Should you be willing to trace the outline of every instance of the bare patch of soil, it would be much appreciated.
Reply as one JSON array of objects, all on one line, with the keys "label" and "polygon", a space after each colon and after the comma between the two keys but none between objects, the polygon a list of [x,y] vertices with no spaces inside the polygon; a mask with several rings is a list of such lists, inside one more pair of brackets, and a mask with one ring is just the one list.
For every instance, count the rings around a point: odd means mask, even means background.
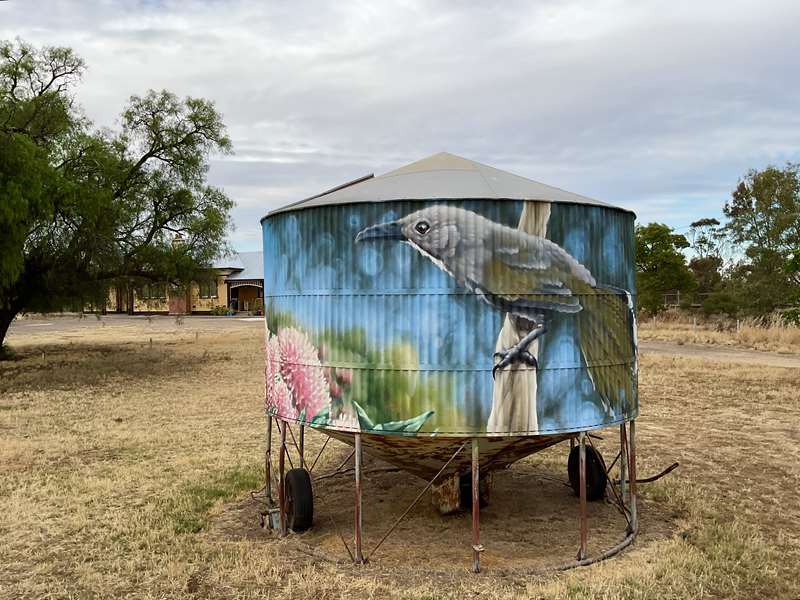
[{"label": "bare patch of soil", "polygon": [[[511,574],[542,570],[574,560],[579,546],[579,503],[568,484],[566,473],[567,444],[562,444],[516,463],[510,469],[494,472],[490,504],[481,510],[481,541],[485,548],[481,564],[489,571]],[[471,565],[471,512],[440,516],[427,492],[370,560],[370,569],[403,577],[416,573],[460,573]],[[315,481],[315,520],[312,530],[289,536],[313,550],[314,556],[326,556],[352,571],[342,537],[353,550],[353,528],[354,483],[350,474]],[[363,482],[363,511],[364,551],[367,556],[382,536],[425,486],[425,481],[402,472],[368,471],[388,467],[386,463],[365,457]],[[208,536],[221,539],[260,539],[278,542],[276,533],[260,528],[259,515],[262,505],[252,498],[228,504],[211,520]],[[590,555],[597,554],[623,540],[626,521],[611,500],[602,500],[588,503]],[[641,527],[637,546],[668,538],[676,532],[678,515],[659,503],[644,499],[640,501]],[[340,447],[335,452],[339,461],[347,457],[347,447]],[[616,451],[608,443],[607,458],[612,461]]]}]

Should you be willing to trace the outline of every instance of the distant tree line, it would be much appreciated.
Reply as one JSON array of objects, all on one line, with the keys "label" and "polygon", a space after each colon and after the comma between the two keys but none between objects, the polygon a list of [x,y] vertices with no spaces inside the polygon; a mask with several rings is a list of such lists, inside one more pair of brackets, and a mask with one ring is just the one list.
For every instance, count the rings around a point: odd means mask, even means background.
[{"label": "distant tree line", "polygon": [[706,314],[721,314],[731,316],[764,316],[780,310],[788,320],[797,321],[800,316],[800,165],[789,163],[782,168],[769,166],[762,170],[751,170],[741,179],[722,209],[727,222],[711,218],[700,219],[691,224],[687,235],[679,234],[664,224],[654,223],[636,226],[636,257],[639,309],[652,315],[665,309],[665,295],[672,294],[681,298],[680,305],[699,307]]}]

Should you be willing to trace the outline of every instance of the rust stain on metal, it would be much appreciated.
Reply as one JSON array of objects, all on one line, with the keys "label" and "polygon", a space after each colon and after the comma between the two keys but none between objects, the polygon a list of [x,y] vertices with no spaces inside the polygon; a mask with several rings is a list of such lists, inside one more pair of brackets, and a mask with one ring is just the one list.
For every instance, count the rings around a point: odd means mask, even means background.
[{"label": "rust stain on metal", "polygon": [[284,421],[279,427],[280,431],[279,473],[279,504],[280,526],[280,535],[284,537],[287,533],[286,503],[284,478],[286,449],[286,431],[287,425]]},{"label": "rust stain on metal", "polygon": [[635,420],[631,420],[629,428],[629,456],[630,464],[629,468],[630,478],[630,500],[631,522],[632,532],[636,533],[638,529],[637,498],[636,467],[635,438]]},{"label": "rust stain on metal", "polygon": [[362,494],[361,471],[362,456],[361,439],[361,434],[355,434],[355,500],[354,523],[355,563],[364,564],[364,559],[362,551]]},{"label": "rust stain on metal", "polygon": [[268,505],[271,507],[273,503],[272,496],[271,464],[272,450],[272,417],[268,415],[267,422],[266,447],[265,456],[265,494]]},{"label": "rust stain on metal", "polygon": [[460,510],[460,474],[454,473],[445,478],[440,482],[431,486],[431,499],[432,503],[437,509],[440,514],[445,515],[452,514]]},{"label": "rust stain on metal", "polygon": [[473,564],[472,569],[474,573],[480,572],[480,553],[484,550],[480,543],[480,491],[479,440],[473,437],[472,444],[472,464],[471,468],[472,500],[472,532]]},{"label": "rust stain on metal", "polygon": [[578,560],[583,560],[587,558],[588,525],[587,512],[586,479],[586,432],[580,432],[579,467],[580,512],[580,548],[578,556]]}]

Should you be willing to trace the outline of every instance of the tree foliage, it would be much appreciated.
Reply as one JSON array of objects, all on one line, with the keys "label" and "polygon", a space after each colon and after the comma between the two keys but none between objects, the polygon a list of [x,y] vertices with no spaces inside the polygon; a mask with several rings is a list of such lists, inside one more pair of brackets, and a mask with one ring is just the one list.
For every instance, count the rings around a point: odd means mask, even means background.
[{"label": "tree foliage", "polygon": [[[691,224],[689,231],[689,245],[692,256],[689,265],[704,312],[717,314],[763,316],[777,310],[796,309],[800,300],[800,165],[790,163],[781,168],[769,166],[761,170],[751,170],[739,181],[723,211],[728,220],[724,225],[714,218],[700,219]],[[638,267],[643,270],[647,261],[652,261],[651,272],[663,268],[672,273],[678,260],[667,248],[670,234],[661,226],[653,224],[637,230]],[[644,237],[660,240],[661,253],[653,253],[651,244],[644,244]],[[642,285],[649,285],[647,273],[641,271]],[[678,239],[673,248],[685,248],[684,242]],[[653,285],[657,288],[667,284],[661,282]],[[641,303],[645,307],[649,301],[645,297]],[[646,296],[648,288],[644,287],[641,292]]]},{"label": "tree foliage", "polygon": [[638,304],[640,308],[650,313],[656,313],[664,309],[664,295],[669,292],[690,293],[696,285],[691,272],[686,263],[682,250],[689,247],[689,243],[685,236],[675,233],[667,224],[651,223],[645,226],[638,225],[635,232],[636,238],[636,253]]},{"label": "tree foliage", "polygon": [[800,164],[787,164],[783,169],[771,166],[760,171],[752,170],[747,173],[734,190],[730,201],[725,204],[724,211],[729,220],[726,226],[734,241],[743,248],[743,259],[732,272],[732,277],[746,298],[743,304],[746,311],[755,314],[763,314],[776,308],[797,303],[800,283],[800,274],[794,266],[800,245]]},{"label": "tree foliage", "polygon": [[206,182],[210,154],[232,150],[222,119],[211,101],[194,98],[181,99],[167,91],[150,91],[140,96],[132,96],[121,114],[119,131],[95,130],[74,103],[74,90],[85,69],[83,61],[68,48],[36,48],[24,43],[0,42],[0,229],[4,234],[0,239],[0,345],[13,315],[26,310],[57,310],[104,298],[110,285],[136,285],[147,281],[186,284],[224,250],[232,202],[224,193]]}]

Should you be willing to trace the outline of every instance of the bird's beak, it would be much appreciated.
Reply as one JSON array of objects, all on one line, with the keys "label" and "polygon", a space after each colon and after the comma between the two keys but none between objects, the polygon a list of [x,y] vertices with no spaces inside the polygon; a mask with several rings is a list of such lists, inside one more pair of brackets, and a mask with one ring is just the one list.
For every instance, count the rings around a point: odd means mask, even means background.
[{"label": "bird's beak", "polygon": [[357,234],[355,238],[356,242],[372,241],[379,240],[399,240],[404,241],[406,238],[399,223],[395,221],[385,223],[372,226],[364,229]]}]

